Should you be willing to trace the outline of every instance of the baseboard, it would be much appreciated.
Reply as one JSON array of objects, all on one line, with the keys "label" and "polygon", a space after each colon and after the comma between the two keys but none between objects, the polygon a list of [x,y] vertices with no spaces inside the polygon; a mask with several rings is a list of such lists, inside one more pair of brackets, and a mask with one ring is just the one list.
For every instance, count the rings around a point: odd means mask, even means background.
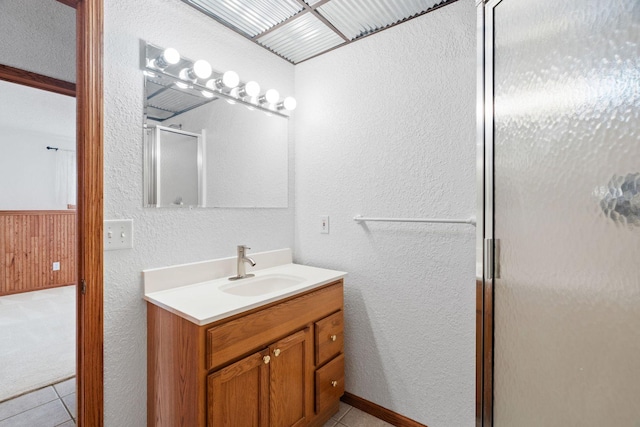
[{"label": "baseboard", "polygon": [[397,427],[427,427],[427,426],[383,407],[367,400],[347,392],[345,392],[341,399],[344,402],[375,417],[387,422]]}]

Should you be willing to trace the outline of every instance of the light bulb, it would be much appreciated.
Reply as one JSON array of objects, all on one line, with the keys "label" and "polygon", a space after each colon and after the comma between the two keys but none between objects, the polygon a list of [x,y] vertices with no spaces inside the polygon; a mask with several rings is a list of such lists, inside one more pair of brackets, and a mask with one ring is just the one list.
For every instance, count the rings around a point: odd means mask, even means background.
[{"label": "light bulb", "polygon": [[176,64],[180,61],[180,55],[178,51],[176,49],[172,48],[168,48],[163,51],[162,57],[166,63],[171,65]]},{"label": "light bulb", "polygon": [[231,89],[237,87],[240,81],[239,77],[237,73],[233,71],[226,71],[223,75],[221,80],[223,85]]},{"label": "light bulb", "polygon": [[205,86],[210,89],[215,91],[217,89],[216,87],[216,83],[214,79],[211,79],[206,82]]},{"label": "light bulb", "polygon": [[255,97],[259,95],[260,91],[260,85],[256,82],[254,81],[250,81],[245,84],[244,89],[245,94],[250,97]]},{"label": "light bulb", "polygon": [[182,80],[188,81],[192,81],[195,80],[194,76],[192,76],[191,70],[186,68],[183,68],[179,73],[179,78]]},{"label": "light bulb", "polygon": [[209,98],[213,98],[214,96],[214,94],[212,92],[204,90],[201,91],[201,92],[204,97]]},{"label": "light bulb", "polygon": [[284,101],[278,104],[278,108],[279,110],[284,109],[290,111],[294,110],[295,109],[297,105],[297,100],[296,102],[295,98],[289,96],[284,99]]},{"label": "light bulb", "polygon": [[[233,88],[230,92],[229,90],[229,95],[235,98],[238,98],[239,89],[236,87],[237,88]],[[230,104],[236,104],[235,100],[231,99],[227,99],[227,102]]]},{"label": "light bulb", "polygon": [[273,104],[277,103],[280,97],[280,96],[277,90],[273,89],[270,89],[266,91],[265,96],[265,100],[270,103]]},{"label": "light bulb", "polygon": [[159,69],[163,69],[170,65],[177,64],[180,60],[180,55],[176,49],[172,48],[166,48],[162,54],[153,60],[151,62],[154,67]]},{"label": "light bulb", "polygon": [[202,79],[206,79],[210,77],[212,73],[212,67],[207,61],[203,60],[197,60],[194,64],[192,69],[195,76]]}]

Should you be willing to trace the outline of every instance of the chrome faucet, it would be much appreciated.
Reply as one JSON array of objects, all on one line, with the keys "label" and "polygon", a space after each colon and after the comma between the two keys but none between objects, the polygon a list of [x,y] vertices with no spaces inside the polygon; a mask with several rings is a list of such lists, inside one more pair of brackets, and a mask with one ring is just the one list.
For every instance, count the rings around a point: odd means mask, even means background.
[{"label": "chrome faucet", "polygon": [[244,245],[237,245],[237,275],[229,278],[229,280],[237,280],[245,278],[254,277],[254,274],[247,274],[245,268],[245,263],[249,263],[252,267],[256,265],[255,261],[251,258],[246,256],[246,250],[252,249]]}]

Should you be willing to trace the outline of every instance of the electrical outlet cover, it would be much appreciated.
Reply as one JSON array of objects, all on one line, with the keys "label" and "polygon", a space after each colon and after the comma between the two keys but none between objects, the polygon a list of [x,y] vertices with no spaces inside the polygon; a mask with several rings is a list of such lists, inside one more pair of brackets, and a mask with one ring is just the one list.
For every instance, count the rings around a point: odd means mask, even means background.
[{"label": "electrical outlet cover", "polygon": [[323,234],[329,234],[329,217],[330,216],[324,215],[320,217],[320,233]]}]

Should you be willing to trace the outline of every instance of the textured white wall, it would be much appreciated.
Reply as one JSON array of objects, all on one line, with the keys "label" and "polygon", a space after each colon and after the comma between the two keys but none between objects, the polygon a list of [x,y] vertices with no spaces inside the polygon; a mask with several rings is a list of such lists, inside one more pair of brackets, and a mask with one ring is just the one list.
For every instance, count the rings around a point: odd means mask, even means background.
[{"label": "textured white wall", "polygon": [[0,64],[7,65],[71,82],[75,82],[76,64],[75,9],[54,0],[3,0],[0,4],[0,58]]},{"label": "textured white wall", "polygon": [[[105,186],[105,219],[134,218],[134,249],[105,252],[105,426],[146,426],[146,310],[142,297],[141,269],[236,255],[235,244],[248,244],[254,252],[293,246],[293,208],[283,209],[207,209],[185,210],[143,208],[142,167],[143,138],[142,121],[143,95],[143,76],[140,70],[141,39],[163,46],[173,46],[187,57],[207,59],[217,70],[233,69],[245,80],[254,79],[265,87],[275,87],[282,93],[293,93],[293,66],[231,31],[177,0],[148,0],[143,2],[105,0]],[[293,197],[293,184],[291,180],[290,193]]]},{"label": "textured white wall", "polygon": [[[348,271],[345,290],[346,318],[346,390],[432,427],[471,426],[474,421],[475,294],[474,269],[475,228],[467,225],[442,225],[383,223],[356,224],[351,218],[356,214],[387,217],[442,217],[465,218],[475,214],[475,9],[473,0],[463,0],[295,67],[296,93],[299,107],[296,111],[296,244],[293,258],[298,262]],[[319,215],[330,215],[330,234],[319,234]]]}]

